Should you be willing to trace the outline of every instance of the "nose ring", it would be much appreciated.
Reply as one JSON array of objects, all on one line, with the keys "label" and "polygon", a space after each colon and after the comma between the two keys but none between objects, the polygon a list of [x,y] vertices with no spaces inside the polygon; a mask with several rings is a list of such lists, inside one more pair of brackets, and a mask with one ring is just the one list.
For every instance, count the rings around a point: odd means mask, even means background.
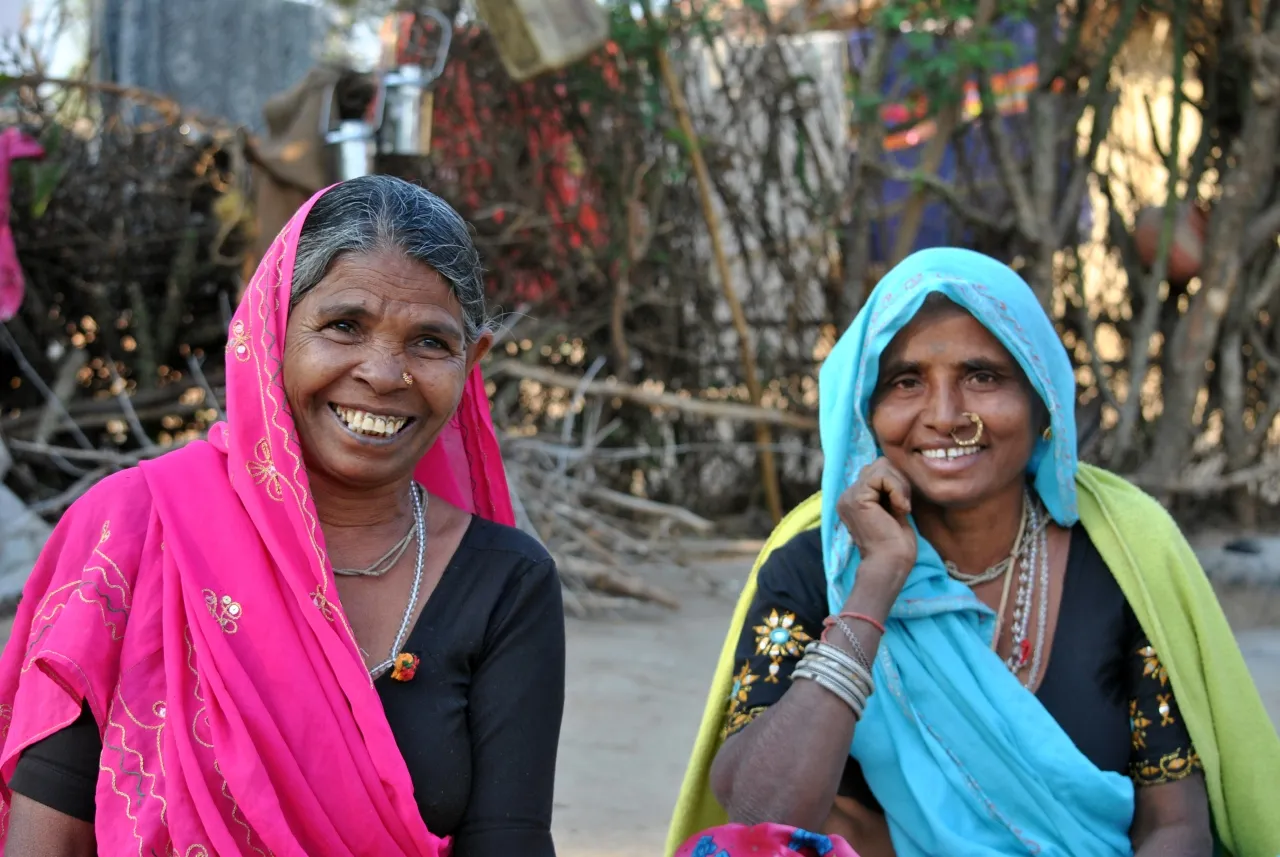
[{"label": "nose ring", "polygon": [[969,420],[976,428],[975,434],[970,438],[962,440],[956,436],[955,430],[950,431],[950,436],[957,445],[961,447],[970,447],[979,443],[983,435],[984,429],[984,423],[980,416],[975,413],[965,412],[961,415]]},{"label": "nose ring", "polygon": [[[412,375],[406,371],[402,373],[402,379],[406,386],[412,386],[414,382],[414,379]],[[981,433],[979,430],[979,434]]]}]

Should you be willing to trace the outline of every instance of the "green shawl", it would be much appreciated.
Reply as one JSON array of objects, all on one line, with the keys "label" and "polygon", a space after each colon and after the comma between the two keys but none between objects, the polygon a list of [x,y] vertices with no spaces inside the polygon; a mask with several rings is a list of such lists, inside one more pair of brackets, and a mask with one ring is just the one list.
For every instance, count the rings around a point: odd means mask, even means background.
[{"label": "green shawl", "polygon": [[[1211,586],[1191,548],[1170,516],[1154,499],[1116,475],[1082,463],[1077,474],[1080,519],[1113,575],[1167,669],[1181,710],[1203,764],[1216,832],[1227,853],[1240,857],[1280,857],[1280,743]],[[719,660],[667,840],[668,857],[692,834],[727,822],[726,814],[710,791],[709,776],[728,706],[738,634],[755,594],[757,571],[775,548],[820,523],[821,495],[815,495],[796,508],[779,524],[761,552],[741,594]]]}]

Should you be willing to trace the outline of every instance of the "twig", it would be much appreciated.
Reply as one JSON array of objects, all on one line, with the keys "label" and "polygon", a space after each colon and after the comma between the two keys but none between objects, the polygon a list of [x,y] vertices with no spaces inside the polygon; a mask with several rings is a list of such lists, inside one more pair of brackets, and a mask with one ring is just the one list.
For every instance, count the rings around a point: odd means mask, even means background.
[{"label": "twig", "polygon": [[93,445],[84,434],[61,401],[46,384],[27,359],[4,323],[0,325],[0,338],[11,353],[24,376],[45,397],[48,407],[57,410],[68,422],[68,429],[80,445],[85,449],[92,449]]},{"label": "twig", "polygon": [[106,361],[112,378],[112,391],[121,407],[132,432],[142,441],[144,448],[150,449],[158,447],[146,433],[128,395],[126,382],[120,376],[115,366],[114,360],[109,357]]},{"label": "twig", "polygon": [[[586,395],[585,388],[603,368],[606,362],[605,357],[601,356],[596,358],[578,383],[566,412],[561,429],[561,441],[567,447],[571,439],[577,411],[582,406]],[[568,464],[567,456],[561,455],[556,469],[557,475],[562,475],[566,472]],[[590,443],[589,435],[584,439],[584,443]]]},{"label": "twig", "polygon": [[1007,213],[999,217],[992,216],[966,201],[954,185],[942,179],[935,173],[927,173],[921,170],[908,170],[880,161],[873,162],[868,159],[859,162],[861,166],[887,180],[909,184],[917,184],[933,192],[960,217],[969,222],[997,232],[1007,232],[1014,224],[1012,215]]},{"label": "twig", "polygon": [[187,356],[187,362],[190,373],[204,391],[205,397],[205,403],[216,410],[220,421],[226,419],[225,412],[219,400],[204,374],[202,370],[203,359],[197,357],[193,353]]},{"label": "twig", "polygon": [[81,477],[68,488],[51,498],[28,504],[28,509],[33,513],[40,515],[62,512],[90,489],[108,473],[110,468],[103,466],[90,471]]},{"label": "twig", "polygon": [[9,438],[5,441],[11,451],[53,458],[64,458],[71,461],[106,464],[116,469],[122,469],[135,465],[140,461],[150,459],[182,447],[192,441],[180,441],[168,447],[155,446],[129,453],[124,453],[93,449],[83,450]]},{"label": "twig", "polygon": [[[607,380],[590,382],[583,387],[584,394],[612,397],[649,407],[675,410],[685,414],[711,418],[770,424],[808,431],[816,430],[817,422],[815,418],[786,411],[730,402],[715,402],[667,393],[654,393],[635,386]],[[511,360],[499,360],[487,368],[490,377],[504,376],[533,381],[549,386],[576,390],[581,379],[560,372]]]},{"label": "twig", "polygon": [[78,382],[78,375],[88,358],[84,349],[75,348],[68,351],[60,362],[51,392],[55,401],[48,402],[42,412],[33,438],[38,442],[46,442],[56,430],[66,411],[65,402],[70,400]]},{"label": "twig", "polygon": [[603,501],[611,505],[639,513],[649,515],[670,518],[698,532],[708,532],[714,529],[713,523],[683,508],[650,500],[619,492],[596,485],[588,485],[583,488],[583,493],[587,496]]}]

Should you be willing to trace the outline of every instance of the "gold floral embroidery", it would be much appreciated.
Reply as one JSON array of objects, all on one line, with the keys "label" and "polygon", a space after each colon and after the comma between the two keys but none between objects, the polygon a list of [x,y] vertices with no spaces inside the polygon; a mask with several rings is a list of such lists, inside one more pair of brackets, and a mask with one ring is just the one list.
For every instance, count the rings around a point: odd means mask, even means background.
[{"label": "gold floral embroidery", "polygon": [[245,362],[251,357],[248,345],[248,335],[242,320],[235,320],[231,327],[231,334],[226,347],[226,352],[234,355],[238,361]]},{"label": "gold floral embroidery", "polygon": [[722,740],[740,731],[764,712],[768,710],[768,706],[758,706],[751,708],[734,712],[727,718],[725,726],[720,734]]},{"label": "gold floral embroidery", "polygon": [[1137,700],[1130,700],[1130,718],[1132,737],[1132,747],[1136,750],[1144,749],[1146,745],[1146,730],[1152,723],[1138,707]]},{"label": "gold floral embroidery", "polygon": [[1146,760],[1132,764],[1129,777],[1139,786],[1154,785],[1182,780],[1203,768],[1200,758],[1194,750],[1179,749],[1162,756],[1157,760]]},{"label": "gold floral embroidery", "polygon": [[1150,645],[1146,645],[1137,651],[1143,660],[1143,678],[1154,678],[1163,688],[1168,682],[1167,671],[1161,662],[1154,648]]},{"label": "gold floral embroidery", "polygon": [[731,710],[741,704],[746,703],[752,686],[759,678],[750,672],[750,665],[745,663],[735,677],[730,696],[731,704]]},{"label": "gold floral embroidery", "polygon": [[255,460],[247,463],[247,467],[256,484],[265,485],[268,496],[277,501],[283,500],[283,491],[281,485],[281,475],[272,459],[269,441],[265,437],[255,446]]},{"label": "gold floral embroidery", "polygon": [[1172,713],[1171,700],[1172,702],[1172,694],[1157,694],[1158,710],[1161,716],[1161,726],[1170,726],[1177,722]]},{"label": "gold floral embroidery", "polygon": [[218,623],[224,632],[228,634],[234,634],[238,629],[238,621],[242,616],[242,608],[240,604],[232,599],[231,595],[224,595],[219,599],[212,590],[204,589],[203,593],[206,605],[211,615]]},{"label": "gold floral embroidery", "polygon": [[769,673],[763,680],[768,683],[777,683],[783,657],[799,658],[803,653],[805,644],[811,642],[812,638],[796,620],[794,613],[773,609],[763,623],[753,628],[757,636],[756,652],[771,658]]},{"label": "gold floral embroidery", "polygon": [[310,594],[313,605],[322,613],[322,615],[327,621],[332,622],[334,618],[333,605],[319,587]]}]

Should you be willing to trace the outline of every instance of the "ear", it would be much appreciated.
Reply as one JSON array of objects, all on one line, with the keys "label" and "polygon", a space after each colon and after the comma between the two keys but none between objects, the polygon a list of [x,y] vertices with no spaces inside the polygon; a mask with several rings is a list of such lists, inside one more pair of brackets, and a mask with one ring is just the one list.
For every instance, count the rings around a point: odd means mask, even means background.
[{"label": "ear", "polygon": [[469,375],[474,366],[487,355],[492,347],[494,340],[492,332],[486,331],[474,342],[466,348],[466,374]]}]

